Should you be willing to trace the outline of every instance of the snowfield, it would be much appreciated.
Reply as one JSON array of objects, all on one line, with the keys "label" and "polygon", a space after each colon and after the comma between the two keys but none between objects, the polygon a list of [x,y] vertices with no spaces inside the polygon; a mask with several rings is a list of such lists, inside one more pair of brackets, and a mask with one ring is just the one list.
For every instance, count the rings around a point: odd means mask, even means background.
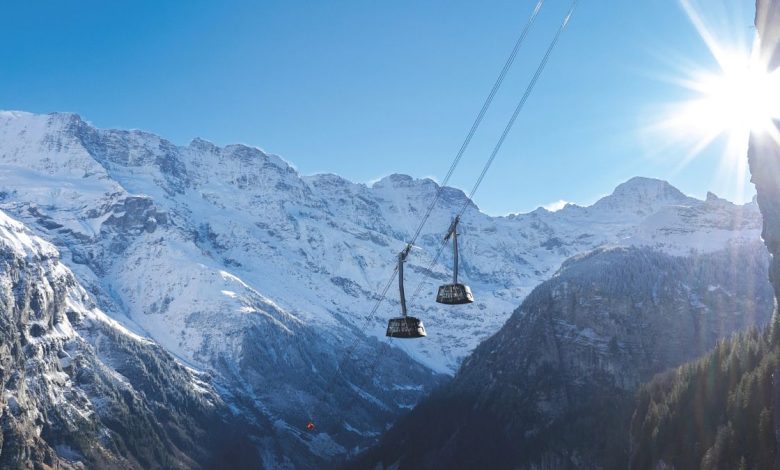
[{"label": "snowfield", "polygon": [[[61,251],[64,262],[96,299],[100,308],[126,329],[156,341],[187,365],[220,376],[228,390],[254,396],[259,411],[297,429],[312,411],[351,423],[348,429],[335,425],[329,431],[335,441],[309,442],[314,454],[330,455],[335,445],[349,449],[376,435],[391,418],[414,403],[438,382],[434,373],[453,374],[462,360],[483,340],[496,332],[533,288],[553,275],[565,259],[604,245],[642,245],[680,256],[695,251],[717,251],[734,244],[752,243],[760,238],[761,216],[755,203],[738,206],[711,195],[704,201],[688,197],[664,181],[634,177],[588,208],[570,204],[554,212],[541,208],[529,213],[496,218],[485,214],[458,189],[445,188],[404,269],[410,313],[424,320],[429,337],[421,341],[387,341],[384,335],[387,319],[400,312],[395,285],[375,316],[369,316],[378,294],[393,272],[397,253],[403,248],[439,187],[434,181],[395,174],[370,185],[354,183],[332,174],[303,176],[281,158],[241,144],[218,147],[200,138],[183,147],[146,132],[96,129],[74,114],[39,115],[0,111],[0,208],[23,222]],[[451,253],[447,250],[431,273],[427,268],[456,211],[464,204],[469,204],[460,225],[461,281],[470,285],[477,301],[471,305],[448,307],[434,303],[437,285],[451,281]],[[362,402],[339,419],[340,400]],[[368,419],[360,408],[386,410]],[[344,393],[336,400],[322,395]],[[420,285],[421,296],[411,297]]]}]

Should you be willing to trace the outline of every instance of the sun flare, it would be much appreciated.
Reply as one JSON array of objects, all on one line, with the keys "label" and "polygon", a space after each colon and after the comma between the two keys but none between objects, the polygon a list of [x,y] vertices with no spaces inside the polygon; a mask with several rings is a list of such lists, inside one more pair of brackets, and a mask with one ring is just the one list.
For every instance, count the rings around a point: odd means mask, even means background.
[{"label": "sun flare", "polygon": [[669,123],[684,132],[689,132],[696,138],[698,147],[705,146],[724,134],[731,140],[747,143],[750,132],[759,133],[770,133],[775,132],[774,120],[780,119],[780,72],[770,73],[755,53],[748,56],[734,54],[724,55],[719,60],[720,70],[713,72],[698,72],[684,83],[695,94],[694,98],[677,104],[672,110]]},{"label": "sun flare", "polygon": [[[699,11],[710,11],[714,8],[697,9],[692,0],[679,0],[681,5],[714,60],[714,64],[708,67],[687,64],[671,82],[679,87],[684,96],[682,100],[662,105],[658,113],[654,113],[648,130],[653,138],[653,143],[665,153],[675,154],[678,158],[673,173],[682,170],[707,149],[723,148],[712,186],[743,195],[747,172],[747,151],[751,133],[768,136],[780,143],[777,123],[780,118],[780,69],[770,71],[760,53],[760,43],[757,36],[745,37],[749,31],[733,24],[717,32],[704,19]],[[728,29],[739,32],[736,36],[728,34]]]}]

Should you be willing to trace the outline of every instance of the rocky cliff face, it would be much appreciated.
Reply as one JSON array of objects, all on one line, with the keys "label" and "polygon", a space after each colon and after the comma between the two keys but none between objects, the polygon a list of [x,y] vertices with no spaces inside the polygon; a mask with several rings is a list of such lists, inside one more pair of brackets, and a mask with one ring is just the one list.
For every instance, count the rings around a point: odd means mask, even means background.
[{"label": "rocky cliff face", "polygon": [[773,307],[772,287],[766,282],[768,257],[760,243],[751,246],[691,257],[674,257],[648,249],[624,248],[602,249],[567,261],[553,278],[536,288],[498,333],[480,345],[465,362],[453,381],[424,401],[385,436],[380,446],[357,463],[357,468],[378,464],[393,468],[481,468],[487,461],[495,468],[626,468],[629,454],[628,430],[637,387],[658,372],[699,356],[715,345],[717,340],[752,325],[764,325]]},{"label": "rocky cliff face", "polygon": [[[770,270],[770,279],[774,286],[776,311],[773,326],[776,330],[780,329],[780,268],[780,175],[780,141],[777,137],[780,133],[780,123],[776,122],[774,135],[756,135],[752,134],[748,153],[751,176],[751,181],[755,184],[760,208],[764,218],[762,236],[772,257],[772,264]],[[767,64],[768,70],[775,71],[780,67],[780,0],[756,0],[756,27],[761,40],[761,54]],[[775,366],[772,375],[774,385],[771,402],[774,436],[775,468],[780,468],[780,457],[776,450],[780,447],[780,378],[780,366]],[[774,333],[775,347],[780,347],[780,341]]]},{"label": "rocky cliff face", "polygon": [[[751,137],[748,155],[752,182],[756,185],[757,199],[763,218],[762,237],[773,258],[772,267],[770,271],[777,297],[780,301],[780,147],[776,135],[753,133]],[[767,64],[769,70],[774,70],[780,67],[780,2],[773,0],[757,0],[756,5],[756,27],[761,40],[761,54]],[[777,128],[780,133],[780,123]]]},{"label": "rocky cliff face", "polygon": [[[749,332],[721,344],[711,353],[700,360],[658,377],[642,388],[637,409],[632,420],[632,468],[780,468],[780,381],[780,313],[775,310],[772,326],[763,333]],[[774,287],[776,306],[780,297],[780,178],[780,141],[774,133],[752,133],[748,155],[751,173],[763,219],[762,237],[771,255],[769,275]],[[780,3],[776,0],[757,0],[755,25],[761,40],[761,55],[770,70],[775,70],[780,64]]]},{"label": "rocky cliff face", "polygon": [[99,310],[89,295],[78,283],[70,271],[59,262],[59,254],[55,248],[0,212],[0,430],[0,468],[138,468],[214,468],[225,462],[244,468],[256,468],[262,457],[243,434],[260,431],[232,413],[209,383],[209,378],[183,366],[157,345],[129,332]]},{"label": "rocky cliff face", "polygon": [[[303,176],[279,157],[242,145],[216,146],[199,138],[182,147],[146,132],[96,129],[76,115],[0,112],[0,207],[57,246],[65,263],[103,311],[132,331],[154,341],[187,365],[212,374],[224,400],[271,426],[278,439],[256,439],[269,453],[284,448],[294,464],[303,465],[347,456],[371,445],[395,418],[416,404],[480,342],[497,331],[530,290],[553,274],[565,259],[609,243],[648,246],[669,253],[710,252],[757,241],[762,223],[755,204],[735,205],[712,197],[702,201],[687,196],[663,181],[641,178],[630,179],[591,207],[571,205],[555,213],[542,210],[496,218],[484,214],[460,191],[446,187],[406,267],[411,311],[425,320],[430,336],[419,342],[387,342],[384,335],[387,318],[396,315],[400,306],[392,292],[376,316],[368,315],[392,269],[395,258],[439,187],[432,181],[394,174],[370,185],[354,183],[334,175]],[[448,254],[428,269],[453,213],[464,204],[468,205],[461,229],[462,278],[478,295],[475,304],[449,309],[433,302],[437,285],[451,278]],[[312,417],[318,426],[313,434],[303,429]]]},{"label": "rocky cliff face", "polygon": [[[100,131],[73,115],[34,116],[22,113],[0,113],[0,204],[60,247],[64,260],[105,311],[138,334],[153,339],[187,365],[213,374],[223,397],[248,417],[268,424],[268,433],[287,436],[268,441],[263,433],[253,436],[257,445],[273,455],[282,448],[294,463],[281,459],[280,464],[305,466],[340,455],[367,440],[436,383],[436,375],[398,350],[364,335],[360,321],[372,300],[374,286],[353,281],[358,269],[374,273],[372,262],[353,265],[350,246],[337,239],[340,230],[303,179],[281,159],[241,145],[219,148],[198,139],[184,149],[150,134],[134,131]],[[376,243],[390,244],[384,237],[363,231],[362,256],[368,256]],[[316,417],[317,433],[307,433],[304,426]]]}]

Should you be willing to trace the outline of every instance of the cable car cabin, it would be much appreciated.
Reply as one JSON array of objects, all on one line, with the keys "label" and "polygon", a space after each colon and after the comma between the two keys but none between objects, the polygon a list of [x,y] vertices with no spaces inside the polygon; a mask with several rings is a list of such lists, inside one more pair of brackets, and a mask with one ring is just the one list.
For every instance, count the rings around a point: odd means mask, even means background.
[{"label": "cable car cabin", "polygon": [[390,319],[388,325],[385,336],[397,338],[420,338],[426,336],[426,332],[421,320],[407,315],[407,310],[403,282],[403,270],[404,262],[412,246],[408,245],[399,255],[398,260],[399,296],[402,316]]},{"label": "cable car cabin", "polygon": [[469,287],[463,284],[447,284],[439,287],[436,302],[441,304],[456,305],[472,303],[474,299],[473,295]]},{"label": "cable car cabin", "polygon": [[409,316],[402,316],[400,317],[389,319],[386,336],[397,338],[420,338],[426,336],[426,332],[423,324],[421,320],[417,318]]},{"label": "cable car cabin", "polygon": [[459,216],[456,216],[451,225],[445,238],[445,242],[452,238],[453,244],[453,280],[451,284],[440,285],[438,292],[436,302],[441,304],[454,305],[466,304],[474,302],[473,294],[468,286],[458,282],[458,266],[459,258],[457,226],[460,220]]}]

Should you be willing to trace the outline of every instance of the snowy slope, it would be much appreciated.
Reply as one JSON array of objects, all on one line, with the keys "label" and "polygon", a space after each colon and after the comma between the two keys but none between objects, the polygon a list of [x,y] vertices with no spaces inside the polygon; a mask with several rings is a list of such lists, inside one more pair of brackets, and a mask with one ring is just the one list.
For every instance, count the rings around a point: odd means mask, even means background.
[{"label": "snowy slope", "polygon": [[[767,279],[769,261],[763,244],[757,241],[722,251],[674,257],[651,248],[607,247],[568,259],[556,274],[536,288],[497,333],[479,345],[463,364],[454,379],[428,397],[383,436],[381,443],[347,468],[442,469],[482,469],[488,461],[492,469],[627,469],[631,445],[627,437],[636,403],[637,388],[656,374],[701,356],[733,333],[769,324],[774,304],[772,289]],[[692,388],[679,388],[671,393],[690,398]],[[700,364],[693,366],[709,379],[714,375]],[[698,394],[693,406],[713,401]],[[678,425],[697,427],[698,416]],[[729,357],[748,364],[753,363],[743,355]],[[725,376],[734,369],[720,366]]]},{"label": "snowy slope", "polygon": [[[357,328],[332,314],[351,315],[346,308],[340,312],[323,303],[321,293],[289,288],[302,281],[278,275],[278,267],[295,277],[304,267],[280,263],[277,247],[260,237],[269,229],[242,222],[241,211],[256,212],[278,219],[280,203],[262,198],[273,193],[273,171],[282,170],[281,178],[294,173],[278,159],[264,159],[257,166],[272,165],[263,185],[246,198],[240,192],[226,215],[219,200],[206,201],[210,191],[217,195],[236,185],[244,187],[243,174],[251,170],[240,162],[258,152],[238,145],[221,152],[228,163],[215,165],[221,171],[203,171],[199,180],[190,179],[169,155],[153,155],[165,145],[143,133],[106,132],[103,136],[70,114],[47,117],[22,115],[31,125],[19,125],[19,113],[4,113],[11,121],[0,125],[0,160],[5,171],[1,190],[2,206],[28,222],[61,248],[63,257],[105,310],[137,332],[154,339],[186,363],[215,374],[226,397],[257,416],[274,422],[276,432],[324,457],[343,454],[349,449],[374,436],[398,414],[413,404],[438,382],[434,374],[414,362],[400,369],[394,365],[410,361],[401,352],[365,339]],[[248,253],[274,256],[256,267],[249,282],[239,277],[248,272],[238,260],[253,260]],[[325,431],[312,439],[300,430],[313,415],[318,417],[318,429]],[[52,130],[28,141],[43,120]],[[274,300],[249,283],[280,294]],[[356,416],[344,430],[344,409]],[[191,208],[175,198],[195,195]],[[273,225],[281,232],[289,230],[289,219]],[[301,295],[292,305],[284,300],[297,290]],[[96,172],[91,164],[99,159],[106,171]],[[298,466],[307,457],[291,450]],[[354,360],[346,360],[343,350],[353,351]],[[9,143],[21,139],[23,144],[9,148]],[[302,181],[298,188],[309,191]],[[188,185],[203,189],[196,193]]]},{"label": "snowy slope", "polygon": [[[122,205],[132,197],[149,207],[132,221],[139,232],[123,260],[111,260],[109,283],[132,320],[180,356],[197,364],[204,339],[196,330],[179,335],[184,328],[181,312],[191,311],[190,301],[197,296],[202,303],[198,311],[222,305],[233,311],[250,308],[246,302],[268,305],[271,298],[289,315],[280,321],[301,321],[335,329],[343,325],[339,315],[359,324],[370,307],[370,297],[387,280],[395,254],[409,237],[438,186],[433,182],[393,174],[370,187],[330,175],[301,176],[282,159],[239,144],[220,148],[198,138],[186,147],[178,147],[156,136],[137,131],[105,131],[92,128],[73,114],[41,116],[4,112],[0,126],[2,189],[7,194],[4,206],[22,216],[36,211],[39,222],[48,218],[76,236],[109,238],[116,221],[127,225],[128,209]],[[437,370],[448,371],[483,338],[497,329],[527,292],[556,269],[564,258],[606,243],[650,244],[674,251],[718,249],[733,240],[753,240],[758,237],[760,218],[754,204],[740,207],[715,199],[704,202],[689,198],[663,181],[636,178],[618,187],[613,194],[586,208],[570,205],[552,214],[542,209],[526,214],[497,218],[486,216],[471,203],[462,223],[463,278],[474,285],[479,301],[472,307],[443,308],[431,302],[437,284],[449,278],[449,266],[439,265],[430,280],[424,271],[454,211],[467,201],[463,192],[447,187],[410,260],[408,284],[413,290],[419,282],[426,282],[420,298],[411,300],[414,310],[429,319],[431,338],[404,348],[419,360]],[[368,333],[381,336],[386,318],[399,310],[393,298],[367,328]],[[231,295],[224,292],[243,292],[248,285],[263,292],[258,299],[248,300],[259,292]],[[157,224],[167,224],[164,239],[153,230]],[[172,286],[158,286],[159,274],[171,279]],[[165,303],[168,314],[152,315]],[[192,293],[213,292],[208,300]],[[218,273],[224,269],[241,280]],[[272,319],[280,312],[268,307]]]},{"label": "snowy slope", "polygon": [[[399,311],[394,289],[375,317],[368,317],[376,295],[391,275],[395,256],[409,238],[438,187],[434,181],[393,174],[372,185],[354,183],[334,175],[302,176],[281,158],[241,144],[219,147],[199,138],[182,147],[146,132],[96,129],[73,114],[36,115],[17,112],[0,112],[0,207],[28,224],[59,247],[67,264],[95,296],[104,310],[129,328],[156,341],[190,365],[215,372],[232,387],[241,387],[258,396],[258,410],[294,429],[312,413],[337,415],[338,405],[322,398],[343,385],[347,404],[355,396],[361,408],[351,437],[330,432],[338,443],[312,443],[314,453],[340,453],[376,432],[390,418],[416,401],[437,379],[406,361],[399,348],[430,369],[448,373],[482,340],[497,331],[532,288],[551,276],[565,259],[605,244],[649,245],[673,253],[714,250],[759,239],[761,220],[755,204],[739,206],[715,199],[701,201],[686,196],[665,182],[635,177],[589,208],[570,205],[555,213],[541,209],[528,213],[495,218],[482,213],[460,190],[446,187],[407,264],[408,297],[422,283],[421,296],[409,299],[411,312],[425,320],[430,337],[417,342],[384,342],[385,321]],[[471,285],[478,301],[469,306],[443,307],[433,302],[437,285],[451,278],[448,251],[431,273],[426,269],[454,213],[463,204],[469,204],[461,225],[462,279]],[[381,409],[386,413],[368,420],[363,411]]]},{"label": "snowy slope", "polygon": [[[251,431],[257,436],[273,436],[270,425],[249,424],[239,415],[234,415],[208,381],[208,376],[183,366],[161,347],[130,332],[102,312],[68,269],[59,262],[59,254],[55,247],[37,237],[21,224],[0,211],[0,430],[0,468],[127,468],[210,468],[230,448],[232,468],[255,468],[260,459],[276,467],[285,462],[285,455],[259,454],[239,432]],[[245,446],[237,449],[236,442]]]}]

